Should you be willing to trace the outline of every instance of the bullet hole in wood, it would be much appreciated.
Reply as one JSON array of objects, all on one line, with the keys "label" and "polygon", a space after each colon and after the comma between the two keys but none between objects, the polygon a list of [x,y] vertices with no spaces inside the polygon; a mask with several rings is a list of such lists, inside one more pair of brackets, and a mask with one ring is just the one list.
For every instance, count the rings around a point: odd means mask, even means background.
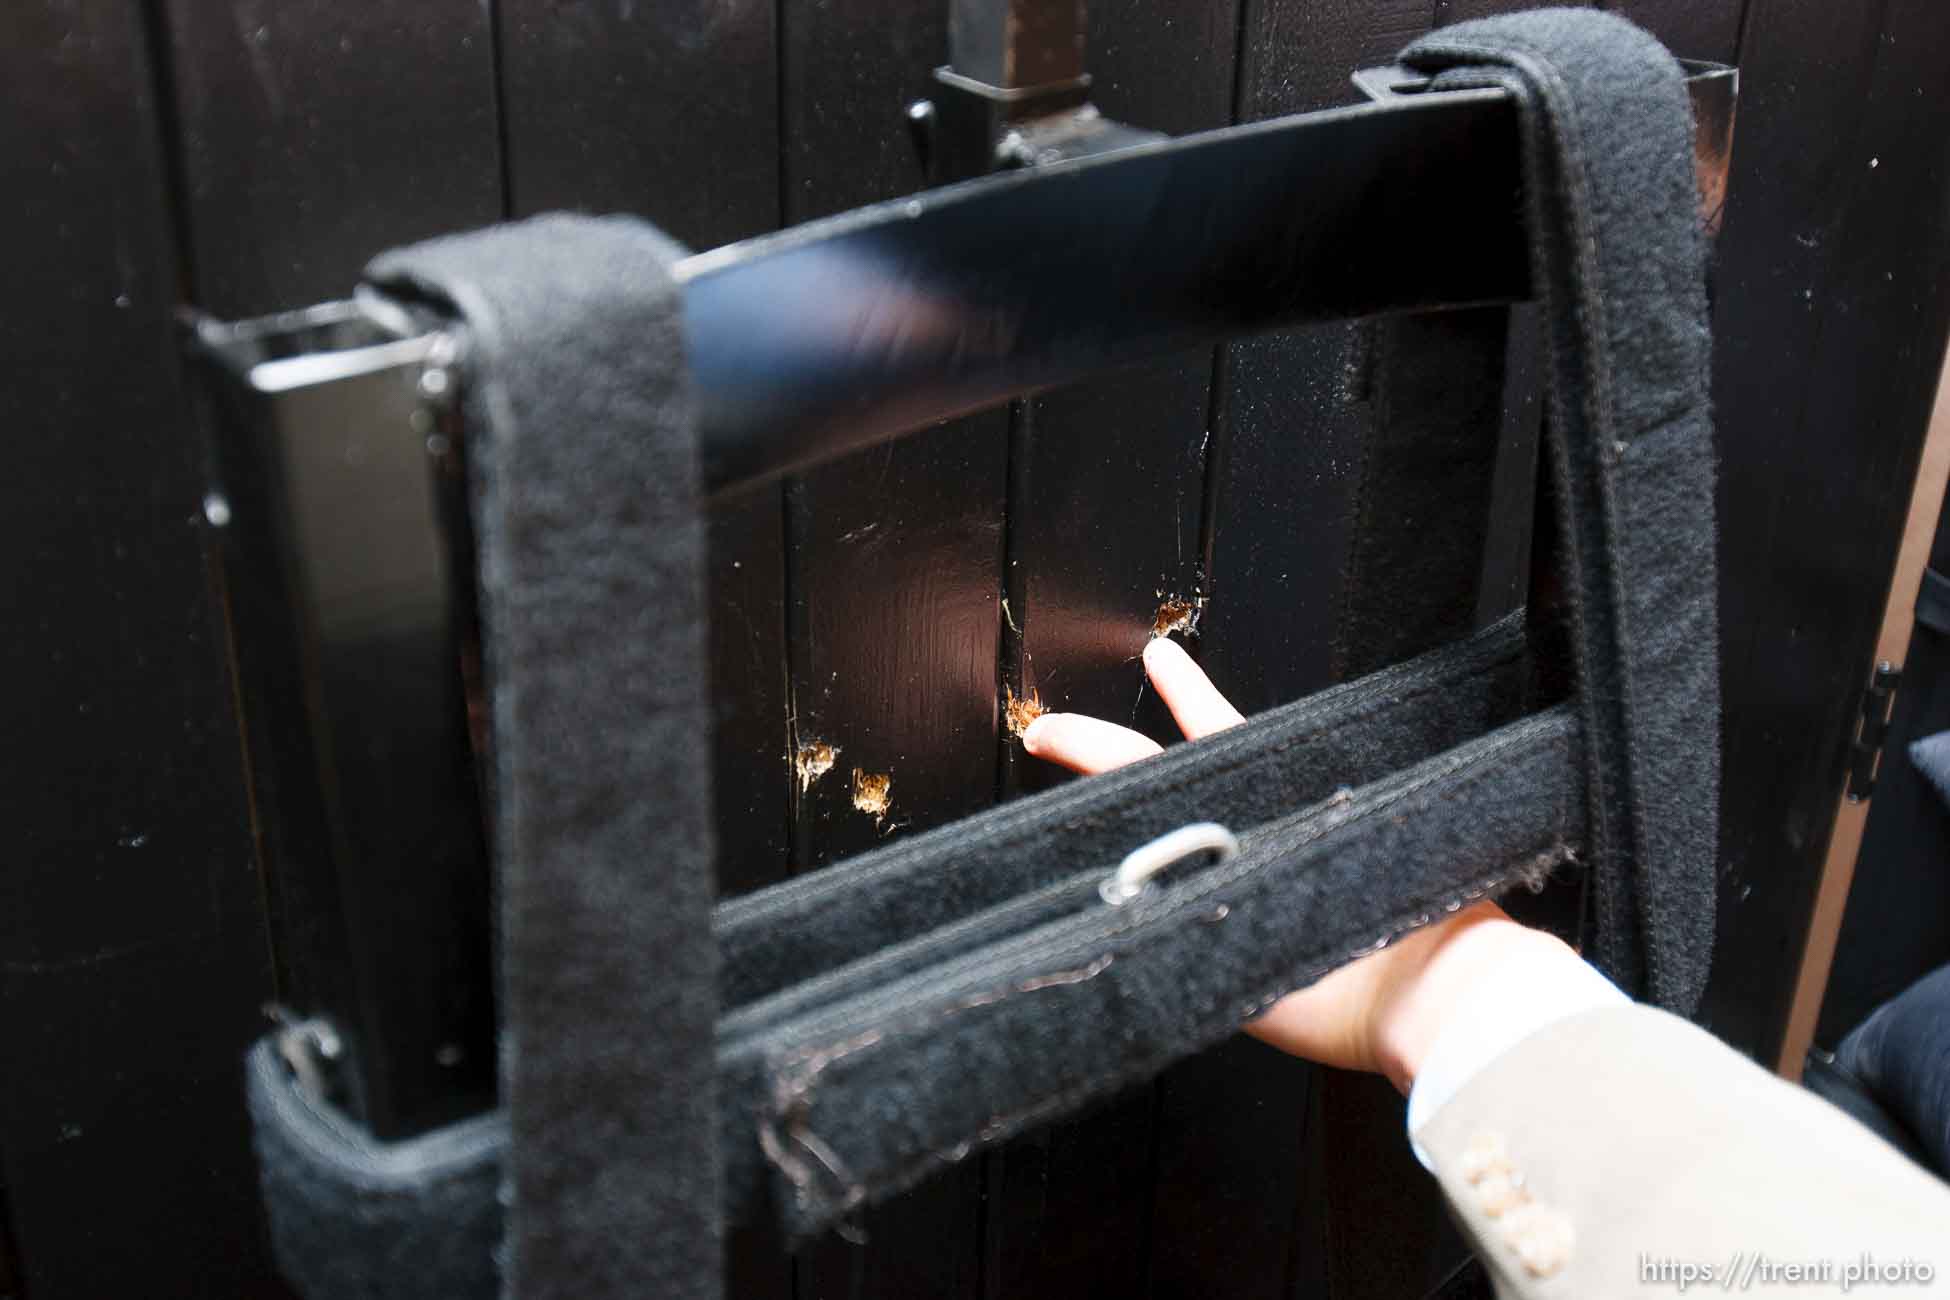
[{"label": "bullet hole in wood", "polygon": [[800,746],[795,756],[794,764],[802,794],[833,768],[839,749],[825,742],[813,741]]},{"label": "bullet hole in wood", "polygon": [[1173,595],[1163,599],[1157,609],[1151,634],[1153,638],[1165,637],[1175,632],[1191,633],[1196,630],[1197,622],[1204,603],[1204,597],[1195,597],[1189,600]]},{"label": "bullet hole in wood", "polygon": [[891,773],[868,773],[859,768],[854,768],[852,774],[852,804],[857,811],[874,816],[877,824],[885,820],[891,806]]},{"label": "bullet hole in wood", "polygon": [[1033,690],[1025,697],[1018,697],[1010,686],[1005,685],[1006,698],[1005,705],[1005,725],[1010,736],[1020,739],[1029,725],[1046,712],[1038,692]]}]

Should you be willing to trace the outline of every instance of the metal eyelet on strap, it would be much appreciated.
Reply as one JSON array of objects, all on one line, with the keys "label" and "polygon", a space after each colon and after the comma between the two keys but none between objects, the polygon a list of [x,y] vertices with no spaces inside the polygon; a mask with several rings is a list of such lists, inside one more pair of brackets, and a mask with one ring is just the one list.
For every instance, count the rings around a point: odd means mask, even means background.
[{"label": "metal eyelet on strap", "polygon": [[1240,850],[1238,838],[1224,825],[1208,822],[1187,825],[1153,840],[1133,851],[1123,859],[1116,871],[1100,882],[1099,894],[1110,906],[1120,906],[1136,898],[1159,872],[1198,852],[1215,852],[1219,863],[1236,857]]}]

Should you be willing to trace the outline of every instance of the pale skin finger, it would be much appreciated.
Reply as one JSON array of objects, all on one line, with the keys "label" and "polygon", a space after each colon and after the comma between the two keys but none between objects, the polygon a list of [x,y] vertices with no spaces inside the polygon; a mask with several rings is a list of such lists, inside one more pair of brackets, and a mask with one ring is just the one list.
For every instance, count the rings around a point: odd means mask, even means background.
[{"label": "pale skin finger", "polygon": [[[1162,751],[1160,746],[1136,731],[1085,715],[1049,713],[1035,720],[1023,733],[1023,744],[1028,753],[1086,775],[1098,774]],[[1150,641],[1143,655],[1147,675],[1188,739],[1197,739],[1243,722],[1243,717],[1229,704],[1185,651],[1164,637]]]},{"label": "pale skin finger", "polygon": [[1143,656],[1147,674],[1187,739],[1198,739],[1240,724],[1245,719],[1221,694],[1198,665],[1181,646],[1167,638],[1153,638],[1146,647]]},{"label": "pale skin finger", "polygon": [[1082,714],[1046,713],[1025,728],[1022,738],[1026,752],[1085,775],[1095,775],[1162,752],[1161,746],[1149,738],[1122,726]]}]

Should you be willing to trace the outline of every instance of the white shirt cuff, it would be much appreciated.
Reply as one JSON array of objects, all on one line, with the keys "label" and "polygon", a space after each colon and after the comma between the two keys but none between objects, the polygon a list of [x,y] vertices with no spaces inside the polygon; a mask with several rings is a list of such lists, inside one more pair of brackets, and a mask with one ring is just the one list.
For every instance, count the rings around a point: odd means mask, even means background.
[{"label": "white shirt cuff", "polygon": [[1511,1047],[1555,1021],[1589,1010],[1631,1003],[1627,996],[1589,964],[1569,953],[1528,952],[1512,957],[1479,983],[1437,1036],[1410,1090],[1405,1124],[1416,1155],[1425,1167],[1433,1168],[1416,1135],[1422,1126],[1475,1076]]}]

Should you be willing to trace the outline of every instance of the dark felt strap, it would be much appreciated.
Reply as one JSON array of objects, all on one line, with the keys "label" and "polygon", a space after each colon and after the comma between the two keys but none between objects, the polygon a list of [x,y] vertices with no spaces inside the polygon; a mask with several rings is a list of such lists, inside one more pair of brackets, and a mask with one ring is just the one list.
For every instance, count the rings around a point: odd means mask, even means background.
[{"label": "dark felt strap", "polygon": [[1549,448],[1561,518],[1559,542],[1571,591],[1578,694],[1585,725],[1597,908],[1596,959],[1625,989],[1690,1014],[1704,986],[1713,944],[1719,772],[1714,492],[1702,238],[1697,219],[1690,114],[1679,68],[1659,43],[1621,18],[1567,8],[1468,22],[1437,31],[1409,46],[1404,61],[1437,74],[1437,86],[1500,85],[1514,97],[1522,123],[1533,278],[1550,321]]},{"label": "dark felt strap", "polygon": [[[1524,685],[1522,621],[1514,617],[1456,645],[1256,717],[1220,737],[1184,746],[1096,781],[1065,785],[826,871],[720,906],[716,931],[737,958],[723,972],[723,987],[740,990],[742,1003],[719,1021],[716,1052],[719,1145],[727,1216],[755,1215],[768,1203],[762,1134],[770,1132],[777,1081],[772,1067],[900,981],[918,987],[924,1003],[950,961],[1008,952],[1004,944],[1102,911],[1096,885],[1127,850],[1188,820],[1214,816],[1240,828],[1285,826],[1290,840],[1309,817],[1322,829],[1343,810],[1330,796],[1345,782],[1379,780],[1514,720]],[[465,1165],[421,1159],[416,1144],[376,1144],[326,1107],[305,1100],[265,1047],[253,1058],[253,1091],[282,1104],[253,1106],[264,1181],[282,1265],[312,1300],[337,1300],[370,1284],[374,1293],[486,1298],[493,1289],[487,1251],[499,1237],[501,1215],[493,1197],[506,1157],[506,1121],[474,1126],[465,1142],[444,1139],[439,1151],[467,1150]],[[1325,909],[1294,933],[1314,951],[1338,952],[1374,940],[1384,929],[1372,914]],[[794,1205],[790,1222],[806,1231],[845,1203],[828,1197]],[[1475,871],[1481,863],[1455,856],[1429,882]],[[1405,905],[1412,895],[1372,886],[1366,890],[1380,906]],[[377,1162],[393,1174],[384,1186],[356,1175],[361,1162]],[[1234,1023],[1229,1008],[1199,1031],[1208,1038]],[[1554,836],[1560,815],[1532,802]],[[1330,802],[1297,820],[1291,811],[1318,800]],[[1420,860],[1401,856],[1396,869],[1413,876]],[[1561,778],[1576,778],[1560,757],[1549,766]]]},{"label": "dark felt strap", "polygon": [[[1583,833],[1583,780],[1577,719],[1568,704],[1509,725],[1393,775],[1246,834],[1239,858],[1204,868],[1195,863],[1122,908],[1088,902],[1067,916],[802,1017],[727,1054],[727,1105],[753,1089],[762,1102],[756,1120],[788,1232],[802,1236],[975,1150],[1110,1093],[1230,1034],[1273,1001],[1349,960],[1470,901],[1539,880],[1571,857]],[[1101,869],[1077,880],[1079,897],[1103,878]],[[747,1079],[740,1062],[753,1062],[759,1078]]]},{"label": "dark felt strap", "polygon": [[503,1218],[497,1194],[505,1158],[507,1126],[504,1112],[487,1113],[410,1140],[384,1144],[334,1110],[307,1095],[281,1057],[274,1037],[254,1045],[246,1063],[246,1091],[273,1248],[284,1273],[312,1300],[424,1300],[428,1297],[488,1300],[499,1287],[496,1263]]},{"label": "dark felt strap", "polygon": [[679,291],[670,271],[685,250],[638,221],[552,217],[419,245],[378,259],[368,276],[382,287],[451,305],[466,349],[468,431],[493,727],[495,852],[501,908],[502,1080],[512,1145],[506,1291],[522,1300],[708,1300],[720,1293],[720,1187],[712,1046],[716,1013],[716,952],[710,929],[713,860],[698,458],[686,381]]},{"label": "dark felt strap", "polygon": [[[1242,829],[1276,823],[1347,784],[1381,779],[1516,719],[1523,691],[1525,636],[1518,615],[1468,639],[1264,714],[1202,744],[1182,746],[1094,781],[1068,784],[719,907],[715,929],[727,955],[721,981],[728,1011],[717,1026],[718,1130],[727,1216],[755,1215],[767,1204],[761,1138],[773,1097],[772,1057],[894,981],[918,976],[924,987],[943,964],[1101,907],[1095,886],[1126,851],[1187,821],[1214,817]],[[497,1122],[466,1143],[468,1167],[424,1164],[414,1144],[378,1145],[324,1106],[305,1102],[265,1048],[251,1086],[289,1104],[254,1110],[265,1186],[283,1267],[312,1300],[339,1300],[349,1278],[371,1279],[376,1293],[484,1297],[493,1290],[487,1250],[499,1237],[501,1214],[492,1197],[506,1158],[506,1122]],[[1373,940],[1371,917],[1321,915],[1310,940],[1329,949]],[[347,1173],[370,1155],[395,1173],[383,1188]]]}]

